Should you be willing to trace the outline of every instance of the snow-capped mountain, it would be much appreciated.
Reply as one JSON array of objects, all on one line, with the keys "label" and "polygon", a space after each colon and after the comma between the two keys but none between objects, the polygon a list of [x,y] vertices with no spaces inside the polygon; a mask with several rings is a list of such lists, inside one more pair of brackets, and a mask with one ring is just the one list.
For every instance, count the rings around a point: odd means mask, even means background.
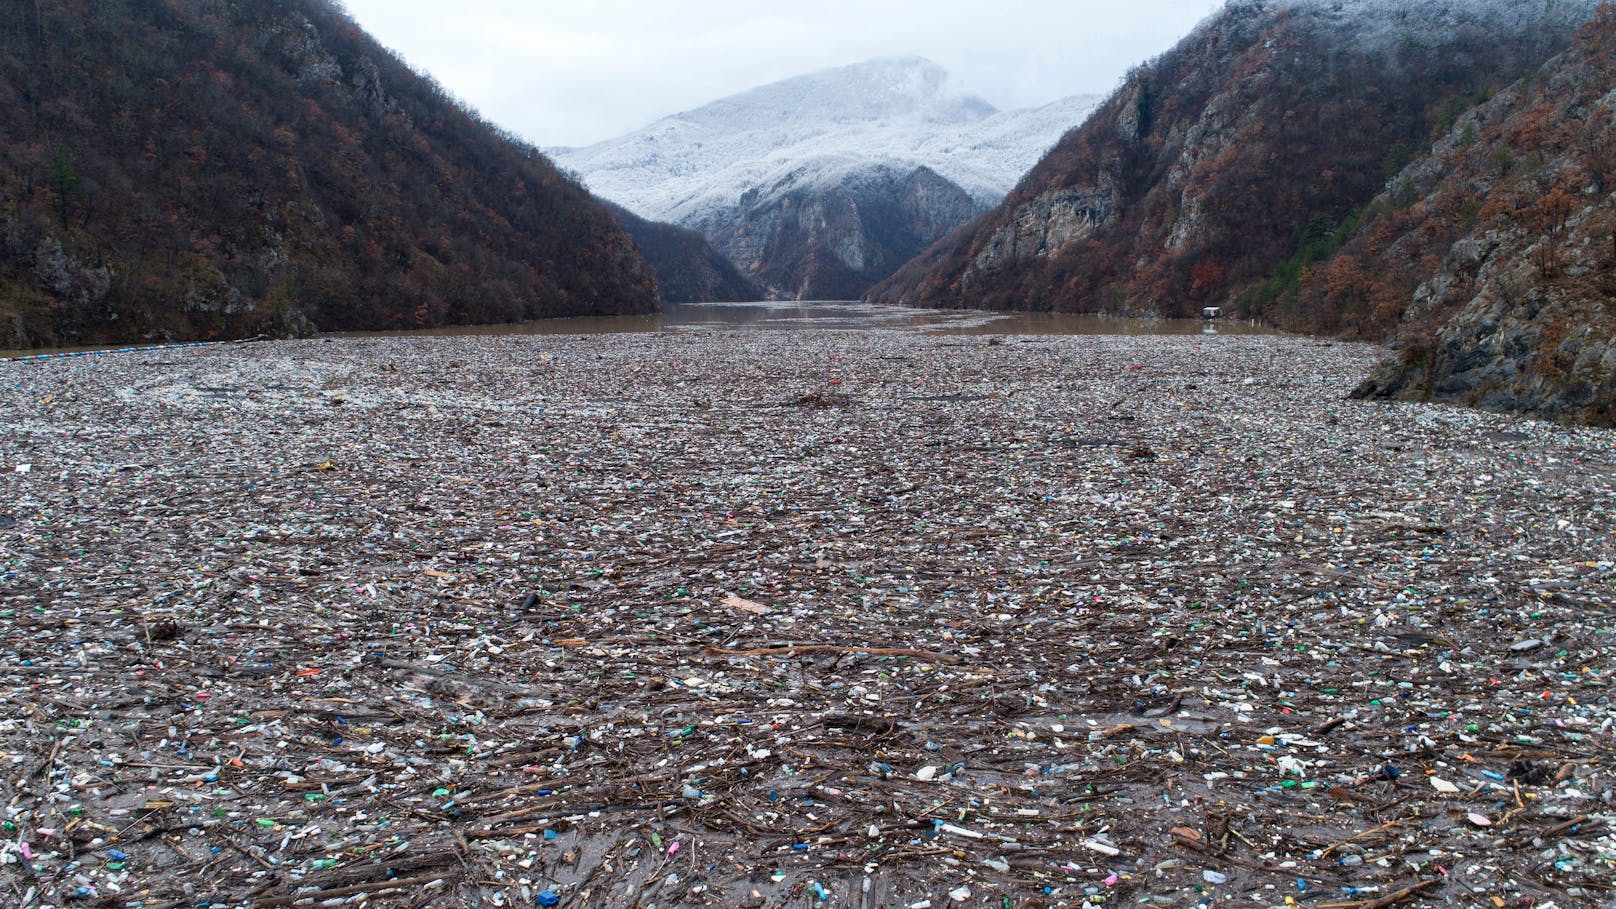
[{"label": "snow-capped mountain", "polygon": [[820,160],[828,178],[837,178],[862,162],[927,166],[985,203],[996,203],[1050,146],[1096,107],[1098,96],[1075,96],[1035,109],[1000,112],[983,99],[958,91],[944,68],[918,57],[874,61],[817,72],[760,87],[656,122],[634,132],[587,147],[548,150],[558,164],[581,175],[590,190],[645,217],[682,224],[701,216],[703,207],[732,205],[743,193]]},{"label": "snow-capped mountain", "polygon": [[[646,218],[698,229],[752,277],[782,296],[854,295],[938,238],[998,202],[1062,134],[1080,124],[1100,98],[1076,95],[1040,108],[1002,112],[983,99],[962,91],[943,68],[921,58],[898,58],[824,70],[757,88],[659,121],[627,135],[584,148],[548,150],[558,164],[579,175],[591,191]],[[811,211],[842,213],[829,219],[802,217]],[[814,276],[838,274],[830,284]]]}]

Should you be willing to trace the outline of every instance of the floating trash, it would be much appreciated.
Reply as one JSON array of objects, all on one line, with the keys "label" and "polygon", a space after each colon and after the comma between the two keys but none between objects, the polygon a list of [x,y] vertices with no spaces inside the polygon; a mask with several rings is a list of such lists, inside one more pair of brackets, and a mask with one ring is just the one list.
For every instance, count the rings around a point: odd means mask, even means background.
[{"label": "floating trash", "polygon": [[[0,857],[33,904],[322,905],[356,897],[426,906],[799,905],[1061,905],[1196,893],[1346,903],[1485,900],[1595,905],[1609,886],[1613,847],[1611,654],[1616,652],[1616,434],[1446,408],[1343,401],[1381,351],[1286,337],[969,337],[898,330],[299,341],[0,364],[0,685],[0,760],[9,768]],[[835,407],[798,403],[820,394],[833,361]]]}]

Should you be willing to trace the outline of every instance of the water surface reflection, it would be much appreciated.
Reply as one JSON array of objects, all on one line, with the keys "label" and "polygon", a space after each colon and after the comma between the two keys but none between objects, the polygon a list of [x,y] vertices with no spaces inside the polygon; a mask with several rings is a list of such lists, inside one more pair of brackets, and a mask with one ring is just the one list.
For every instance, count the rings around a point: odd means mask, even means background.
[{"label": "water surface reflection", "polygon": [[343,336],[386,336],[555,335],[664,332],[715,329],[794,330],[906,330],[943,334],[978,335],[1017,334],[1096,335],[1274,334],[1278,332],[1251,322],[1222,320],[1211,323],[1198,319],[1143,319],[1057,313],[1018,313],[953,310],[921,310],[850,302],[818,301],[751,302],[674,305],[660,315],[553,319],[503,325],[461,326],[405,332],[347,333]]}]

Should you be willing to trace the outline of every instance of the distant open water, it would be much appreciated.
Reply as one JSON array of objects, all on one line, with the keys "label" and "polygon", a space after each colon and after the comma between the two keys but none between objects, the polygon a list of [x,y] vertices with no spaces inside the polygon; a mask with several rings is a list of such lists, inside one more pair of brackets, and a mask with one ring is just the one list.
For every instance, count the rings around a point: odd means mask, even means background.
[{"label": "distant open water", "polygon": [[745,303],[712,303],[675,306],[658,315],[605,318],[558,319],[490,326],[462,326],[402,332],[361,332],[333,335],[344,337],[607,334],[721,329],[786,330],[907,330],[934,334],[1169,335],[1212,334],[1281,334],[1252,322],[1221,319],[1211,323],[1198,319],[1144,319],[1053,313],[1017,313],[962,310],[926,310],[866,304],[853,301],[769,301]]},{"label": "distant open water", "polygon": [[[443,336],[575,335],[671,332],[698,330],[904,330],[935,334],[972,335],[1109,335],[1280,334],[1253,322],[1222,319],[1211,322],[1198,319],[1145,319],[1057,313],[990,312],[967,310],[922,310],[838,301],[687,304],[670,307],[662,314],[640,316],[567,318],[494,325],[454,326],[406,331],[331,333],[323,337],[420,337]],[[26,361],[213,346],[224,342],[190,342],[173,344],[26,350],[0,350],[0,361]]]}]

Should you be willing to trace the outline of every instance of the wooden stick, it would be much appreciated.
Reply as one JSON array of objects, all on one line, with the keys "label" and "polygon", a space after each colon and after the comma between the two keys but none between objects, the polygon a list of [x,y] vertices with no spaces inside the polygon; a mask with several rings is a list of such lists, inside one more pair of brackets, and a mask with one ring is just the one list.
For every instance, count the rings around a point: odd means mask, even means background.
[{"label": "wooden stick", "polygon": [[883,648],[831,645],[795,645],[791,646],[735,650],[712,647],[704,648],[703,653],[710,655],[727,656],[786,656],[799,653],[820,652],[866,654],[876,656],[907,656],[934,662],[956,664],[961,662],[961,658],[951,655],[928,651],[902,648]]},{"label": "wooden stick", "polygon": [[317,891],[309,891],[287,896],[277,897],[257,901],[255,905],[262,907],[279,906],[289,906],[303,900],[323,901],[328,899],[370,891],[400,889],[422,885],[440,879],[441,875],[400,879],[365,883]]},{"label": "wooden stick", "polygon": [[1557,835],[1569,831],[1578,826],[1589,821],[1590,817],[1587,815],[1582,815],[1548,829],[1543,834],[1548,836]]},{"label": "wooden stick", "polygon": [[1494,827],[1501,828],[1516,817],[1527,810],[1525,805],[1512,809],[1495,822]]},{"label": "wooden stick", "polygon": [[1254,851],[1260,853],[1261,849],[1256,844],[1236,830],[1230,828],[1227,832],[1235,837]]},{"label": "wooden stick", "polygon": [[1409,897],[1416,895],[1425,890],[1441,884],[1441,879],[1431,879],[1416,884],[1375,900],[1354,904],[1346,904],[1352,905],[1359,909],[1385,909]]},{"label": "wooden stick", "polygon": [[1326,857],[1342,846],[1371,835],[1400,825],[1403,821],[1393,821],[1385,823],[1378,827],[1366,830],[1333,844],[1321,851],[1320,857]]}]

